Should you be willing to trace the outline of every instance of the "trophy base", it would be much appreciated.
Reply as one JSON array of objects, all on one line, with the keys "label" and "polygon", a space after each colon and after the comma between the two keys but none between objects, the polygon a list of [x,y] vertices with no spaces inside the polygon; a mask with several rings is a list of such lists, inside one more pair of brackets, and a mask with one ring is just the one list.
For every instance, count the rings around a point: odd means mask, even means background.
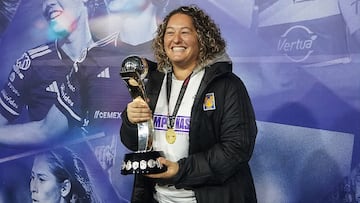
[{"label": "trophy base", "polygon": [[157,151],[149,151],[147,152],[138,152],[125,154],[124,159],[121,170],[121,174],[123,175],[136,174],[153,174],[165,172],[167,170],[166,166],[165,166],[161,164],[157,161],[157,158],[161,156],[161,152]]}]

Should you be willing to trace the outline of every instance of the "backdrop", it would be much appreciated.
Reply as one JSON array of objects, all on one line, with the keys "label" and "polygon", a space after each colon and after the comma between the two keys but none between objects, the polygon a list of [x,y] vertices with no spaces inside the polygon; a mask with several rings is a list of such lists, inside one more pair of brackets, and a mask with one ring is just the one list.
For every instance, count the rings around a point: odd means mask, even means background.
[{"label": "backdrop", "polygon": [[[233,61],[233,70],[244,82],[250,95],[255,111],[259,130],[253,156],[250,162],[253,173],[259,203],[290,202],[360,202],[360,0],[247,0],[224,1],[216,0],[180,1],[154,0],[150,2],[159,7],[158,12],[159,20],[172,9],[180,5],[196,4],[207,11],[219,26],[227,43],[227,51]],[[13,74],[19,76],[18,65],[23,59],[23,53],[40,45],[55,40],[42,9],[44,0],[5,0],[0,2],[0,82],[2,89],[9,88],[9,82]],[[120,176],[121,159],[127,151],[121,144],[117,134],[109,135],[99,132],[55,146],[68,148],[84,162],[88,171],[95,196],[106,202],[129,202],[132,186],[132,176]],[[0,202],[31,202],[30,183],[34,157],[39,153],[54,148],[37,148],[0,144]],[[110,0],[89,0],[87,4],[92,35],[94,40],[98,40],[113,32],[111,22],[105,19],[112,14],[111,7],[117,4]],[[108,150],[111,164],[104,166],[95,152],[100,148]],[[23,106],[22,114],[8,125],[28,122],[27,106]],[[6,101],[16,100],[1,90],[0,104],[6,109]],[[133,31],[148,24],[136,24],[120,31],[129,34],[135,34]],[[117,130],[120,124],[120,119],[113,117],[112,127]],[[92,92],[93,96],[101,95],[103,99],[107,99],[106,93]],[[117,103],[120,112],[125,104],[126,98],[123,103]],[[10,133],[0,135],[4,137],[16,137]],[[136,5],[140,0],[126,2]],[[113,72],[118,74],[120,66]],[[57,0],[61,4],[64,0]]]}]

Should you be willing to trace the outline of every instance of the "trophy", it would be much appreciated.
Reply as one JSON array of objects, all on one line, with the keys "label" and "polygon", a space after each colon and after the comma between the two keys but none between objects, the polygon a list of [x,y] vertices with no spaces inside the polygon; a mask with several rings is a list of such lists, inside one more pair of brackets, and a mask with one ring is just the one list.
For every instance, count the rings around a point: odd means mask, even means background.
[{"label": "trophy", "polygon": [[[138,132],[138,148],[136,152],[132,153],[125,154],[121,170],[121,174],[125,175],[132,174],[149,174],[160,173],[166,171],[166,167],[159,163],[157,160],[158,157],[163,156],[161,152],[152,150],[152,145],[154,133],[153,120],[151,120],[137,124]],[[145,92],[145,87],[144,82],[148,73],[148,65],[145,59],[137,56],[130,56],[125,58],[122,64],[120,71],[120,75],[122,79],[126,84],[128,88],[130,95],[134,99],[140,96],[145,101],[147,101],[147,96]]]}]

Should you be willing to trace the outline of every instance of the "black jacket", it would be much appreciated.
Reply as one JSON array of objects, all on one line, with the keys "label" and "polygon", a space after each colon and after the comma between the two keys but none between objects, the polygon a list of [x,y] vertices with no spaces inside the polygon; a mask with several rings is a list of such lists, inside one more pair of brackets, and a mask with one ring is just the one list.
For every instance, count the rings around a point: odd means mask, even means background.
[{"label": "black jacket", "polygon": [[[251,157],[254,147],[257,130],[253,108],[246,89],[243,83],[236,75],[231,72],[233,65],[229,62],[217,62],[205,68],[205,74],[200,86],[192,108],[191,123],[189,138],[189,156],[178,161],[179,165],[179,171],[175,177],[170,180],[161,181],[161,183],[171,184],[178,188],[190,189],[194,191],[198,203],[249,203],[256,202],[256,195],[251,172],[248,163]],[[154,188],[154,181],[145,177],[140,175],[136,175],[133,193],[132,202],[143,202],[147,203],[152,202],[152,195]],[[120,132],[122,142],[130,149],[137,150],[137,126],[132,124],[127,120],[126,109],[123,114],[123,123]],[[157,98],[159,94],[164,74],[154,70],[149,73],[149,81],[146,88],[150,101],[149,105],[152,110],[155,109]],[[214,93],[216,109],[208,111],[203,111],[203,105],[206,93]]]}]

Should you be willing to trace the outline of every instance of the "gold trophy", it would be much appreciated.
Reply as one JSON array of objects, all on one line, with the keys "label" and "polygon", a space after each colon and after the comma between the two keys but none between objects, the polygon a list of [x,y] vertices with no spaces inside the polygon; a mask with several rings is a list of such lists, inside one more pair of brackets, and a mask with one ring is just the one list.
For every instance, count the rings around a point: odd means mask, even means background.
[{"label": "gold trophy", "polygon": [[[138,132],[138,148],[137,152],[125,154],[121,170],[121,174],[125,175],[132,174],[149,174],[160,173],[166,171],[166,167],[159,163],[157,160],[158,157],[162,156],[162,153],[158,151],[152,151],[152,145],[154,134],[153,120],[151,120],[137,124]],[[145,92],[145,86],[144,82],[147,76],[149,67],[145,59],[137,56],[130,56],[125,58],[121,65],[120,75],[122,79],[126,84],[128,88],[130,95],[134,99],[140,96],[145,101],[147,101],[147,96]]]}]

